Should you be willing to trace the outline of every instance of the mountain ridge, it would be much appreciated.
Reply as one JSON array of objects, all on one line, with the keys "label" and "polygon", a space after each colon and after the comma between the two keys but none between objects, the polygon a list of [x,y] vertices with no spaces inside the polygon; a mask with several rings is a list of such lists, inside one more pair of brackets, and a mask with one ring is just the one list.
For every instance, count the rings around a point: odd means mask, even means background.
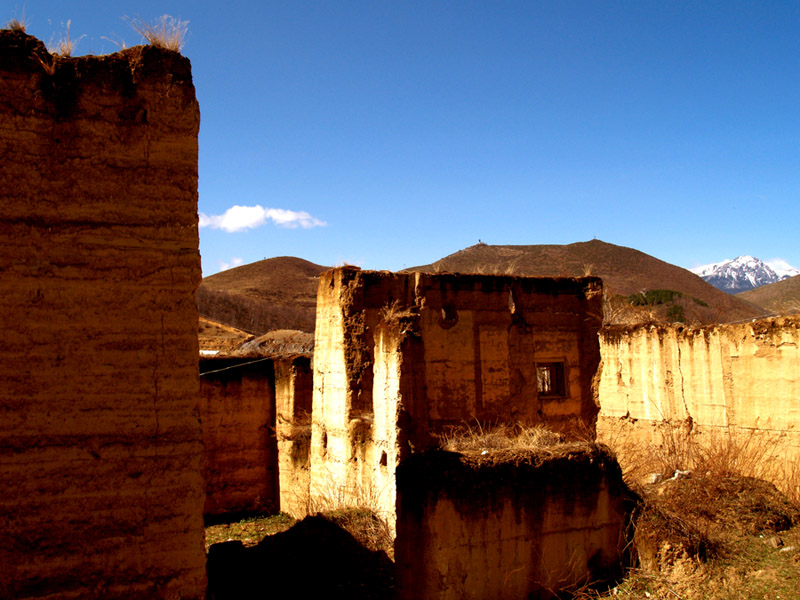
[{"label": "mountain ridge", "polygon": [[[675,321],[703,324],[751,319],[763,315],[766,311],[743,299],[722,292],[687,270],[633,249],[596,240],[565,245],[489,245],[481,243],[463,249],[427,265],[409,268],[403,271],[453,272],[557,277],[601,276],[606,293],[606,322],[626,324]],[[254,335],[280,329],[314,332],[316,311],[316,297],[319,275],[329,268],[295,257],[276,257],[233,268],[204,278],[197,292],[198,306],[202,315]]]},{"label": "mountain ridge", "polygon": [[723,261],[688,269],[715,287],[730,294],[737,294],[786,279],[794,275],[800,274],[798,270],[788,265],[779,272],[766,262],[749,255],[743,255],[733,259],[727,259]]},{"label": "mountain ridge", "polygon": [[[480,243],[456,252],[432,263],[406,269],[408,271],[449,271],[471,273],[489,273],[534,276],[561,276],[576,277],[586,275],[594,275],[602,277],[608,298],[615,299],[619,308],[625,308],[620,300],[648,291],[659,290],[671,290],[682,293],[683,298],[675,301],[683,308],[685,321],[705,324],[743,320],[761,316],[764,312],[761,308],[716,289],[688,270],[663,261],[638,250],[594,239],[565,245],[491,245]],[[668,305],[661,308],[652,306],[634,317],[631,311],[623,311],[622,319],[647,320],[671,320],[667,315]]]}]

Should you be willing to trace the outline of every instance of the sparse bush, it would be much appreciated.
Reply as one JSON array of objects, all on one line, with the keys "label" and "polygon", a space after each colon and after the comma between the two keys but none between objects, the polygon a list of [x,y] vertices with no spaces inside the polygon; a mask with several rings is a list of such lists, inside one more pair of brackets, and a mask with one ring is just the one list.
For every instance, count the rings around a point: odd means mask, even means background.
[{"label": "sparse bush", "polygon": [[379,312],[382,321],[389,323],[396,321],[403,317],[410,316],[413,312],[408,308],[403,306],[399,300],[394,300],[394,301],[383,306]]},{"label": "sparse bush", "polygon": [[673,290],[659,289],[649,290],[628,296],[625,298],[635,306],[653,306],[663,304],[667,304],[673,302],[675,298],[679,298],[683,296],[681,292]]},{"label": "sparse bush", "polygon": [[139,19],[128,19],[134,30],[138,33],[151,45],[156,47],[170,50],[180,52],[185,44],[188,31],[188,21],[182,21],[169,15],[163,15],[157,18],[153,24],[147,23]]}]

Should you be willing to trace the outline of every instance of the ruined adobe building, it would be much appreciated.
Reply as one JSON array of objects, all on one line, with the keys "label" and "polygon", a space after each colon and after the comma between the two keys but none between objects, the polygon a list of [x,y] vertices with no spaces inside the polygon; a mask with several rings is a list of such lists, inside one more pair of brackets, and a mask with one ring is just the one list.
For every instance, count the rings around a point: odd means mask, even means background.
[{"label": "ruined adobe building", "polygon": [[0,300],[6,326],[0,361],[0,483],[4,492],[0,504],[0,598],[203,598],[205,594],[202,457],[197,361],[197,312],[194,294],[201,277],[197,227],[197,137],[200,118],[188,60],[175,53],[141,46],[103,57],[54,58],[37,39],[18,32],[0,31],[0,231]]},{"label": "ruined adobe building", "polygon": [[398,598],[547,598],[588,581],[609,580],[621,572],[631,511],[631,499],[614,458],[598,448],[579,444],[556,452],[516,452],[473,456],[437,451],[437,434],[460,423],[541,425],[568,433],[593,433],[597,407],[594,398],[595,376],[599,362],[598,330],[602,319],[602,285],[598,278],[563,279],[447,274],[369,272],[346,266],[321,274],[317,305],[310,471],[310,507],[341,505],[370,506],[396,527],[396,569]]},{"label": "ruined adobe building", "polygon": [[678,326],[644,326],[626,329],[609,328],[602,331],[600,339],[603,364],[599,388],[601,420],[597,426],[607,430],[623,422],[649,435],[656,434],[653,425],[662,421],[685,422],[699,431],[752,431],[766,440],[771,438],[765,449],[780,450],[785,458],[800,460],[800,316],[756,320],[748,323],[693,328]]},{"label": "ruined adobe building", "polygon": [[561,279],[469,275],[372,272],[344,266],[321,275],[317,305],[310,475],[311,503],[362,503],[367,499],[392,521],[395,503],[395,467],[412,454],[434,446],[432,437],[448,426],[466,422],[540,424],[559,430],[593,429],[597,409],[591,389],[599,358],[597,334],[602,318],[602,287],[599,278]]}]

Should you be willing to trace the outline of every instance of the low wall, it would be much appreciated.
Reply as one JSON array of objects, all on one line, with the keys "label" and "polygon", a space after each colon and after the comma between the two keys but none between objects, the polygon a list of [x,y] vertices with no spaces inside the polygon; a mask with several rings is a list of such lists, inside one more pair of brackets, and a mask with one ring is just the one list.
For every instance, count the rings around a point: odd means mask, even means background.
[{"label": "low wall", "polygon": [[453,453],[437,452],[415,455],[397,467],[397,513],[396,570],[398,599],[484,599],[551,598],[558,592],[571,590],[587,583],[613,582],[622,575],[633,499],[622,480],[620,468],[608,451],[598,446],[573,446],[547,453],[493,453],[487,456],[466,456]]},{"label": "low wall", "polygon": [[200,362],[200,386],[201,410],[206,458],[203,471],[206,486],[205,517],[212,522],[216,516],[277,512],[279,504],[278,453],[275,435],[275,377],[272,359],[234,358],[202,358]]},{"label": "low wall", "polygon": [[676,326],[654,326],[629,329],[611,328],[601,330],[600,341],[603,360],[599,388],[600,416],[599,429],[613,427],[613,421],[624,418],[646,425],[666,420],[686,423],[691,427],[733,430],[751,430],[760,435],[779,437],[787,455],[800,459],[800,316],[755,320],[749,323],[699,328]]},{"label": "low wall", "polygon": [[197,228],[197,137],[200,117],[188,60],[174,52],[148,47],[131,48],[111,55],[70,58],[50,56],[42,42],[20,32],[0,31],[0,308],[4,325],[0,357],[0,598],[205,598],[202,459],[203,454],[198,395],[198,317],[194,294],[201,278]]}]

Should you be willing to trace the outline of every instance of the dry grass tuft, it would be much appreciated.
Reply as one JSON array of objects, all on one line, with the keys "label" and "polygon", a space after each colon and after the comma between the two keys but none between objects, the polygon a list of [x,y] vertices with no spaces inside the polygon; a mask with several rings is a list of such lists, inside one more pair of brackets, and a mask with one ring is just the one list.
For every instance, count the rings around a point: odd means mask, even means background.
[{"label": "dry grass tuft", "polygon": [[182,21],[169,15],[163,15],[156,19],[154,23],[147,23],[139,19],[128,19],[134,30],[141,35],[152,46],[179,52],[184,48],[188,31],[188,27],[189,21]]},{"label": "dry grass tuft", "polygon": [[72,56],[78,44],[85,36],[84,34],[77,39],[71,39],[71,20],[67,20],[64,34],[55,42],[51,39],[48,49],[51,54],[62,57],[67,58]]},{"label": "dry grass tuft", "polygon": [[519,423],[515,425],[499,424],[485,427],[477,421],[475,425],[465,424],[451,427],[439,435],[439,444],[442,449],[455,452],[464,452],[490,450],[536,450],[564,443],[564,436],[549,430],[542,426],[526,426]]},{"label": "dry grass tuft", "polygon": [[335,485],[330,483],[324,491],[309,495],[307,509],[309,515],[320,514],[346,530],[363,546],[373,551],[384,551],[393,561],[394,557],[394,534],[388,520],[395,518],[393,514],[388,514],[380,508],[385,504],[384,494],[370,486],[353,485],[349,486]]},{"label": "dry grass tuft", "polygon": [[388,524],[374,512],[364,509],[342,509],[323,513],[324,516],[338,525],[349,533],[363,546],[372,551],[384,551],[390,559],[394,561],[394,536]]},{"label": "dry grass tuft", "polygon": [[5,29],[11,31],[26,32],[27,27],[27,23],[24,18],[21,19],[13,18],[6,23]]},{"label": "dry grass tuft", "polygon": [[379,312],[382,321],[389,323],[397,321],[402,318],[410,316],[414,313],[408,308],[403,306],[403,304],[398,300],[394,300],[394,301],[383,306]]}]

